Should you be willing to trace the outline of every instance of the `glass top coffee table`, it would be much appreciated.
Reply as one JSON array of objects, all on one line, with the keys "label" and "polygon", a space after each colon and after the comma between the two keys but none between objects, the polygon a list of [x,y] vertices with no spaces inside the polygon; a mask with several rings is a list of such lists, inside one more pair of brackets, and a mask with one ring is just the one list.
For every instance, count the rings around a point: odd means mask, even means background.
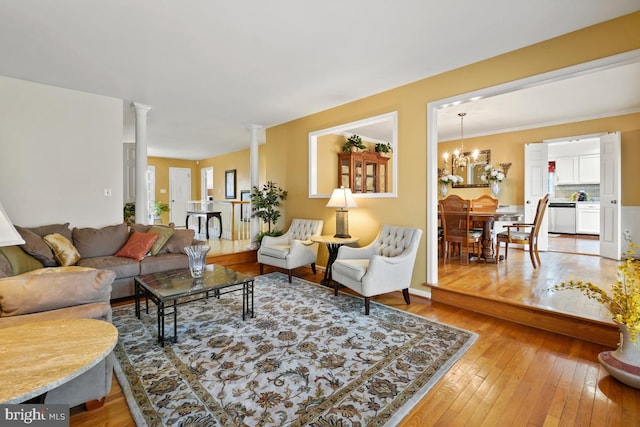
[{"label": "glass top coffee table", "polygon": [[[247,314],[254,318],[254,277],[246,274],[240,273],[226,267],[214,264],[206,266],[203,277],[193,279],[188,268],[168,271],[139,276],[134,279],[135,293],[135,313],[138,319],[141,314],[141,297],[146,297],[146,310],[148,314],[148,301],[150,300],[157,305],[158,342],[163,346],[166,341],[165,334],[165,316],[173,313],[174,328],[173,342],[177,342],[177,308],[179,304],[187,303],[196,299],[202,299],[197,297],[208,298],[211,293],[216,297],[228,293],[242,291],[243,301],[242,317],[245,321]],[[166,313],[166,307],[173,307],[172,313]]]}]

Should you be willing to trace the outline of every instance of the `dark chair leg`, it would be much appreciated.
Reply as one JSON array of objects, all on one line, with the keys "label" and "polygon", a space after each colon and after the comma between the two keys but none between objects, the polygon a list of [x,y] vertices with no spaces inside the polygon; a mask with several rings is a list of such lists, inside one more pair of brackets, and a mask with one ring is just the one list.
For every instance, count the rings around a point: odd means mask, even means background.
[{"label": "dark chair leg", "polygon": [[260,263],[259,266],[260,275],[264,274],[263,273],[264,267],[263,269],[264,265],[265,264]]},{"label": "dark chair leg", "polygon": [[339,286],[338,282],[334,281],[333,284],[334,282],[334,296],[337,296],[338,294]]},{"label": "dark chair leg", "polygon": [[314,263],[312,263],[311,266],[312,271],[315,276],[316,273],[316,264]]},{"label": "dark chair leg", "polygon": [[290,268],[288,271],[288,279],[289,283],[292,283],[292,271]]},{"label": "dark chair leg", "polygon": [[370,313],[370,297],[364,297],[365,313],[365,315],[369,315]]},{"label": "dark chair leg", "polygon": [[403,296],[406,303],[408,306],[410,303],[410,297],[409,290],[410,289],[406,288],[402,290]]}]

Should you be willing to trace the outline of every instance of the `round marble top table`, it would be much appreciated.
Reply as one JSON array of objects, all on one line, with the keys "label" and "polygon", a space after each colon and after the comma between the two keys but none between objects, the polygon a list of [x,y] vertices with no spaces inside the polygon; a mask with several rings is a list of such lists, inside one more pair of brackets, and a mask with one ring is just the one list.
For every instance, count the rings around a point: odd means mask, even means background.
[{"label": "round marble top table", "polygon": [[95,366],[111,352],[117,342],[118,332],[112,324],[104,321],[92,319],[60,319],[32,323],[0,329],[0,400],[2,404],[20,403],[43,394],[50,390],[75,378]]}]

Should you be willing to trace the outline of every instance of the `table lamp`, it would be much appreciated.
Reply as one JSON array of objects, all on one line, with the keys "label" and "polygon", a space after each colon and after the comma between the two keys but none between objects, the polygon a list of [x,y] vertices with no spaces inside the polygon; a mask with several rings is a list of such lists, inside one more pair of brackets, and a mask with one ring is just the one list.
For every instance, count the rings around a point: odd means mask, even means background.
[{"label": "table lamp", "polygon": [[21,236],[14,227],[8,217],[1,204],[0,205],[0,247],[7,246],[23,244],[25,243]]},{"label": "table lamp", "polygon": [[347,208],[353,208],[357,207],[350,188],[339,187],[333,190],[331,197],[326,207],[333,207],[338,208],[336,211],[336,233],[333,237],[340,238],[349,238],[351,237],[348,232],[348,212]]}]

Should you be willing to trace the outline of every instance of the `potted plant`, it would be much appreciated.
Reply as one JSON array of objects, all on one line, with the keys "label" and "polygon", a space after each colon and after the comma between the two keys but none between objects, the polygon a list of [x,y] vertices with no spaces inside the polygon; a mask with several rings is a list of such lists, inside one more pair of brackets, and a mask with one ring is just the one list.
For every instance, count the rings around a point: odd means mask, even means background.
[{"label": "potted plant", "polygon": [[365,149],[366,147],[364,143],[362,141],[361,137],[355,134],[353,134],[347,139],[342,148],[343,153],[344,152],[350,152],[355,151],[358,149]]},{"label": "potted plant", "polygon": [[600,287],[589,282],[575,281],[563,282],[552,287],[548,291],[578,290],[588,298],[596,301],[603,305],[610,313],[614,322],[618,325],[621,335],[618,350],[601,352],[598,357],[599,361],[612,376],[624,383],[636,388],[640,388],[640,342],[638,338],[640,331],[640,261],[633,256],[638,245],[631,241],[628,249],[624,254],[622,263],[618,267],[618,278],[611,286],[610,294]]},{"label": "potted plant", "polygon": [[277,207],[280,206],[280,202],[286,200],[288,192],[275,184],[274,182],[269,181],[260,188],[256,186],[253,187],[250,197],[252,212],[252,216],[260,218],[267,227],[267,231],[260,232],[254,240],[259,244],[265,235],[275,236],[283,234],[282,230],[272,229],[272,224],[274,227],[281,214]]},{"label": "potted plant", "polygon": [[133,202],[127,202],[129,203],[125,203],[123,211],[124,222],[128,225],[131,225],[135,223],[135,203]]},{"label": "potted plant", "polygon": [[376,143],[374,149],[374,151],[384,156],[389,157],[391,152],[392,152],[392,148],[390,143]]},{"label": "potted plant", "polygon": [[161,215],[164,212],[169,212],[170,210],[169,206],[168,204],[163,202],[155,201],[152,207],[151,213],[153,214],[155,222],[160,221]]}]

